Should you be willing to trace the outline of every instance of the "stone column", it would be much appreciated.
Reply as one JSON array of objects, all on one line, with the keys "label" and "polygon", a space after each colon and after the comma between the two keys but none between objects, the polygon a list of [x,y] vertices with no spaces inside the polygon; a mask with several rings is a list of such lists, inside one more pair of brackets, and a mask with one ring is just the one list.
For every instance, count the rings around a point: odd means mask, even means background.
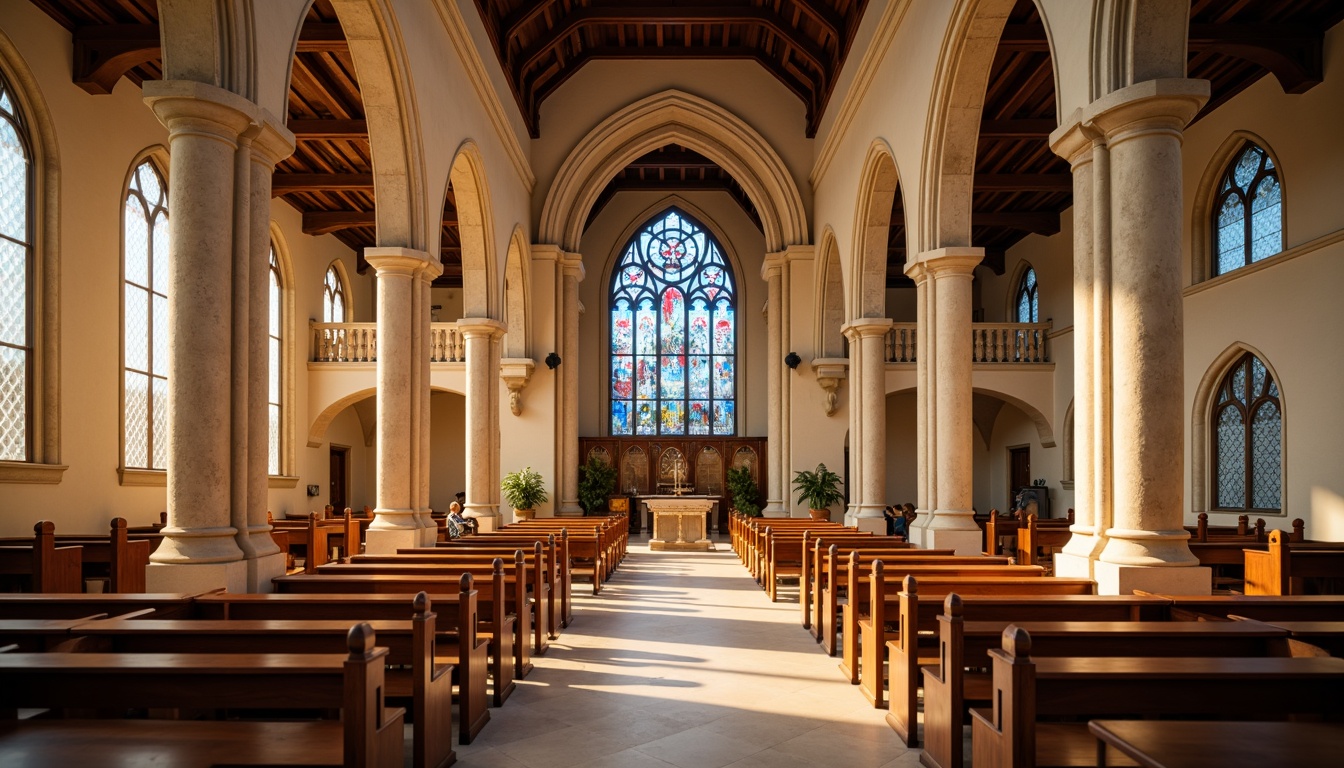
[{"label": "stone column", "polygon": [[1208,97],[1208,81],[1175,79],[1142,82],[1112,93],[1094,103],[1091,121],[1104,133],[1110,153],[1111,295],[1111,413],[1124,414],[1126,429],[1113,431],[1114,504],[1112,526],[1105,532],[1107,542],[1093,569],[1100,593],[1126,593],[1138,588],[1180,594],[1208,594],[1211,573],[1190,553],[1183,524],[1184,422],[1183,406],[1182,189],[1181,145],[1184,128]]},{"label": "stone column", "polygon": [[561,307],[562,341],[560,375],[562,397],[561,420],[561,455],[558,516],[583,516],[583,511],[578,502],[578,472],[579,468],[578,429],[579,317],[578,283],[584,278],[585,272],[580,255],[568,254],[560,261],[561,273]]},{"label": "stone column", "polygon": [[[270,315],[271,184],[275,165],[294,151],[294,136],[269,114],[251,137],[244,162],[249,179],[245,196],[238,199],[247,209],[246,229],[238,228],[249,233],[246,250],[234,249],[243,263],[234,265],[237,278],[246,275],[247,315],[235,315],[235,333],[242,337],[246,364],[235,366],[236,400],[244,410],[245,439],[236,439],[234,449],[245,448],[246,456],[242,473],[246,483],[245,502],[234,506],[233,519],[239,545],[245,555],[249,592],[272,592],[271,580],[285,572],[285,557],[272,537],[267,519],[269,483]],[[240,350],[237,336],[233,348]],[[291,400],[284,407],[296,407]],[[235,296],[235,309],[241,306]],[[240,424],[235,413],[235,426]]]},{"label": "stone column", "polygon": [[240,135],[251,128],[257,107],[240,96],[209,85],[188,81],[151,81],[144,85],[144,98],[167,129],[174,166],[168,180],[170,205],[169,242],[173,256],[169,268],[169,373],[167,489],[168,524],[163,542],[151,557],[146,586],[153,591],[188,592],[224,587],[235,592],[247,591],[247,571],[233,525],[232,422],[233,302],[235,251],[235,188]]},{"label": "stone column", "polygon": [[431,479],[432,392],[430,388],[431,370],[430,350],[431,342],[431,302],[430,292],[432,283],[443,271],[442,260],[430,259],[418,274],[415,288],[420,296],[417,324],[422,330],[422,342],[417,344],[420,379],[416,386],[422,397],[422,405],[418,422],[419,470],[415,486],[416,500],[415,508],[421,524],[421,545],[433,546],[437,539],[438,528],[432,518],[430,501]]},{"label": "stone column", "polygon": [[981,550],[981,533],[973,518],[973,435],[972,390],[973,339],[972,328],[972,272],[983,256],[983,248],[943,248],[920,255],[935,302],[931,312],[935,316],[936,328],[930,340],[935,352],[931,367],[926,367],[936,407],[935,420],[926,425],[926,435],[931,431],[936,434],[936,503],[923,535],[923,547],[954,548],[957,554],[978,554]]},{"label": "stone column", "polygon": [[376,271],[378,287],[377,317],[378,329],[377,390],[377,454],[375,519],[367,530],[365,550],[372,554],[394,553],[398,548],[416,546],[420,541],[420,526],[415,514],[412,480],[413,443],[417,438],[418,426],[414,421],[412,386],[417,364],[416,352],[413,348],[413,312],[417,273],[423,269],[428,258],[424,252],[394,247],[366,248],[365,258]]},{"label": "stone column", "polygon": [[917,303],[916,320],[916,480],[916,519],[909,531],[909,540],[918,546],[925,547],[923,539],[935,505],[936,495],[932,490],[932,479],[936,474],[933,458],[936,454],[936,436],[932,427],[936,402],[930,382],[929,372],[936,359],[936,351],[930,341],[936,327],[933,309],[935,303],[929,275],[922,261],[912,261],[906,266],[905,272],[915,282]]},{"label": "stone column", "polygon": [[1099,311],[1109,305],[1109,282],[1096,279],[1099,273],[1109,274],[1109,225],[1098,220],[1101,211],[1109,216],[1108,151],[1096,129],[1076,121],[1052,135],[1052,150],[1070,162],[1073,176],[1073,295],[1074,401],[1073,444],[1075,515],[1071,538],[1062,551],[1055,556],[1055,574],[1061,576],[1093,578],[1092,565],[1105,542],[1100,533],[1106,528],[1101,488],[1110,484],[1099,482],[1098,448],[1109,445],[1109,420],[1098,407],[1109,391],[1109,359],[1101,356],[1109,351],[1109,332],[1099,333],[1100,328],[1109,328],[1109,312]]},{"label": "stone column", "polygon": [[465,341],[466,371],[465,436],[466,476],[466,500],[464,516],[477,518],[479,529],[485,531],[495,530],[501,524],[497,499],[499,478],[495,473],[499,450],[496,414],[492,413],[492,394],[498,387],[498,377],[493,375],[491,358],[495,351],[495,339],[504,332],[505,326],[498,321],[484,318],[458,320],[458,328]]},{"label": "stone column", "polygon": [[782,349],[782,275],[784,262],[780,254],[769,254],[763,263],[762,274],[768,285],[767,302],[767,373],[768,381],[767,468],[768,486],[766,490],[767,502],[763,510],[763,516],[788,516],[785,500],[789,485],[782,459],[782,436],[781,379],[782,361],[785,353]]},{"label": "stone column", "polygon": [[886,526],[883,512],[886,502],[886,444],[885,357],[883,353],[886,335],[893,322],[888,318],[861,318],[846,324],[841,330],[849,340],[856,385],[852,390],[858,395],[851,405],[858,415],[855,421],[858,431],[851,433],[851,456],[857,455],[858,477],[858,503],[852,506],[852,524],[865,531],[885,534]]}]

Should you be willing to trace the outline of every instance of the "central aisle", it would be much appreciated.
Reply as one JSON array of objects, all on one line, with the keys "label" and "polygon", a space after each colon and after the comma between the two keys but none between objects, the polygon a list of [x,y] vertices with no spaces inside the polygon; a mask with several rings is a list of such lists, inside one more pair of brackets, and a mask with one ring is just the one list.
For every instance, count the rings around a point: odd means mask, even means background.
[{"label": "central aisle", "polygon": [[828,766],[917,766],[919,750],[906,748],[884,722],[885,710],[872,709],[800,625],[797,602],[770,603],[723,540],[715,553],[650,553],[643,541],[632,539],[628,557],[600,595],[593,597],[587,584],[574,583],[574,621],[544,657],[534,657],[536,668],[501,709],[491,709],[491,721],[474,744],[457,747],[460,767],[473,768],[513,766],[544,768],[578,765],[593,768],[682,768]]}]

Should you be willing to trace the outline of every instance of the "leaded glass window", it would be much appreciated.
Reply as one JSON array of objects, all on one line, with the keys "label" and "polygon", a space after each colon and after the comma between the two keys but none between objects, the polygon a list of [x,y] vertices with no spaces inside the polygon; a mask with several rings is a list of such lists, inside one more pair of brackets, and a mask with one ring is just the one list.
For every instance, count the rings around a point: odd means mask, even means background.
[{"label": "leaded glass window", "polygon": [[1213,411],[1213,455],[1216,461],[1214,483],[1215,509],[1278,511],[1281,507],[1282,471],[1282,417],[1279,389],[1264,363],[1251,353],[1246,353],[1227,373],[1218,388]]},{"label": "leaded glass window", "polygon": [[31,291],[33,286],[32,209],[33,172],[27,130],[6,82],[0,78],[0,461],[27,461],[31,459],[31,431],[33,364],[33,330],[31,326]]},{"label": "leaded glass window", "polygon": [[1259,146],[1248,143],[1232,162],[1221,180],[1213,209],[1213,275],[1221,275],[1278,253],[1283,249],[1282,190],[1272,158]]},{"label": "leaded glass window", "polygon": [[165,469],[167,464],[168,370],[168,311],[169,247],[167,187],[163,178],[151,161],[146,160],[135,168],[128,186],[123,209],[124,265],[123,327],[124,393],[124,467]]},{"label": "leaded glass window", "polygon": [[610,291],[611,427],[612,435],[735,435],[736,350],[735,279],[718,245],[704,226],[674,207],[656,217],[632,238],[613,273]]},{"label": "leaded glass window", "polygon": [[1036,274],[1033,267],[1028,267],[1022,277],[1016,294],[1015,311],[1015,321],[1019,323],[1039,323],[1038,287]]},{"label": "leaded glass window", "polygon": [[269,305],[268,328],[269,359],[268,378],[268,474],[281,475],[281,431],[283,364],[282,360],[283,322],[283,289],[280,270],[275,248],[273,244],[270,250],[269,271]]},{"label": "leaded glass window", "polygon": [[323,323],[346,323],[346,300],[344,284],[334,264],[328,268],[324,280],[323,305]]}]

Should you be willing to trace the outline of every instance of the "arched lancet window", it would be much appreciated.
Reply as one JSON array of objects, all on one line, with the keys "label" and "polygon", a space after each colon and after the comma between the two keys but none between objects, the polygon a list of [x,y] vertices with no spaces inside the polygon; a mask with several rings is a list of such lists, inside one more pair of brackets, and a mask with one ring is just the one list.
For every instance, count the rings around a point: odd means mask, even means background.
[{"label": "arched lancet window", "polygon": [[124,202],[124,302],[123,306],[124,414],[124,467],[165,470],[167,462],[168,374],[168,295],[169,263],[168,200],[165,180],[151,161],[145,160],[136,167],[130,178]]},{"label": "arched lancet window", "polygon": [[1282,192],[1277,172],[1272,159],[1264,149],[1249,142],[1235,157],[1223,176],[1213,206],[1213,275],[1221,275],[1278,253],[1283,249]]},{"label": "arched lancet window", "polygon": [[334,264],[327,269],[324,281],[323,304],[323,323],[340,323],[347,322],[346,309],[347,305],[344,284]]},{"label": "arched lancet window", "polygon": [[1014,314],[1014,321],[1020,323],[1039,323],[1039,302],[1037,278],[1033,267],[1028,266],[1022,276],[1015,295]]},{"label": "arched lancet window", "polygon": [[613,435],[735,435],[736,328],[734,276],[717,243],[703,226],[675,207],[655,217],[633,237],[614,270],[610,287],[611,431]]},{"label": "arched lancet window", "polygon": [[1212,453],[1215,458],[1213,489],[1216,509],[1277,511],[1281,509],[1282,467],[1282,409],[1277,384],[1262,361],[1249,352],[1239,359],[1224,377],[1216,391],[1212,415]]},{"label": "arched lancet window", "polygon": [[269,358],[268,381],[268,474],[280,476],[282,469],[282,401],[284,368],[283,361],[284,306],[282,277],[275,247],[273,243],[270,250],[269,271],[269,305],[268,328]]},{"label": "arched lancet window", "polygon": [[32,205],[33,175],[29,137],[25,124],[5,81],[0,77],[0,461],[30,461],[33,454],[32,438],[34,337],[31,299],[33,288]]}]

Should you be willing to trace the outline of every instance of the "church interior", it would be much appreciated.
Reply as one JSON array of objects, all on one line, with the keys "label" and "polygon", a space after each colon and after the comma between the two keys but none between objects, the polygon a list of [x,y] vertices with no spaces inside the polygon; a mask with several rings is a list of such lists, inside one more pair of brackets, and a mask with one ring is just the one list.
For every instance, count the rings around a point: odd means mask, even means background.
[{"label": "church interior", "polygon": [[[1344,378],[1344,194],[1344,4],[1329,0],[678,0],[3,0],[0,18],[0,690],[0,765],[81,764],[80,742],[138,766],[149,743],[173,764],[609,766],[839,765],[1089,765],[1188,748],[1185,765],[1326,765],[1341,736],[1337,657],[1344,651],[1344,415],[1337,382]],[[286,721],[181,716],[271,686],[313,692],[273,703],[342,715]],[[1107,699],[1104,667],[1053,669],[1054,657],[1137,657],[1150,677]],[[328,660],[278,685],[254,658],[304,652]],[[217,666],[190,679],[153,653],[211,652]],[[588,739],[593,723],[624,685],[621,736]],[[1191,655],[1208,662],[1185,695],[1154,670],[1190,670]],[[89,696],[107,695],[106,709],[147,709],[150,718],[88,717]],[[100,675],[113,656],[146,690],[133,695]],[[680,600],[705,611],[695,633],[667,619]],[[727,648],[746,657],[722,680],[702,664]],[[837,718],[799,716],[809,696]],[[1233,713],[1219,698],[1270,703]],[[1260,660],[1284,667],[1248,680]]]}]

